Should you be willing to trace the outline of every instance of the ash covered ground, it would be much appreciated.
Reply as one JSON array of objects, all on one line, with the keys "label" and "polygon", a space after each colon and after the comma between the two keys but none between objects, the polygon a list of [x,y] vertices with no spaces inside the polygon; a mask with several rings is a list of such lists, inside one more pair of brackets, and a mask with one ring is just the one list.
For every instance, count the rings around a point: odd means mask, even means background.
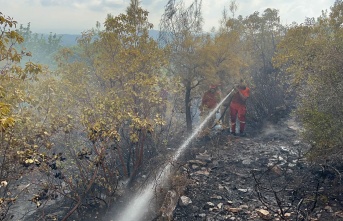
[{"label": "ash covered ground", "polygon": [[205,141],[195,141],[188,149],[180,165],[179,173],[187,177],[187,184],[178,199],[171,216],[161,215],[155,220],[174,220],[180,221],[203,220],[310,220],[321,220],[325,221],[343,220],[343,200],[341,178],[342,169],[322,165],[312,164],[303,157],[311,147],[299,139],[299,128],[293,119],[284,119],[275,124],[267,123],[263,130],[256,132],[245,137],[236,137],[223,132],[218,133],[210,139]]}]

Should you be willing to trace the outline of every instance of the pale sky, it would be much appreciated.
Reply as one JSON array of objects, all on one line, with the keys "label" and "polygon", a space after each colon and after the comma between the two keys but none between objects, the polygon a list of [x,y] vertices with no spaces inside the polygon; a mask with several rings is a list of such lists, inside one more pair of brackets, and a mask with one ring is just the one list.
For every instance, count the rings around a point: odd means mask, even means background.
[{"label": "pale sky", "polygon": [[[89,29],[94,28],[97,21],[103,24],[108,13],[115,16],[125,12],[126,8],[129,6],[130,0],[0,0],[0,11],[6,16],[12,17],[20,24],[26,25],[30,22],[32,31],[36,33],[78,34]],[[335,0],[235,0],[238,7],[236,15],[248,16],[258,10],[261,15],[266,8],[278,9],[282,24],[290,24],[294,21],[298,23],[303,23],[306,17],[312,17],[316,18],[320,16],[322,10],[330,10],[330,7],[334,5]],[[210,31],[213,26],[217,28],[224,8],[228,9],[230,0],[202,0],[202,14],[204,19],[204,23],[203,27],[204,31]],[[158,30],[159,22],[165,6],[168,0],[140,0],[141,7],[149,12],[149,22],[154,23],[154,29]],[[191,0],[184,0],[186,7]]]}]

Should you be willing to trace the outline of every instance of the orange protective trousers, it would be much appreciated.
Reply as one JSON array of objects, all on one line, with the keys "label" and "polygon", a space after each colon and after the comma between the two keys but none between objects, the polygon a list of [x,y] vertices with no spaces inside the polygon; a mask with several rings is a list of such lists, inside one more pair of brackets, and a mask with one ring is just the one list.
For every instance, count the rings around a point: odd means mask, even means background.
[{"label": "orange protective trousers", "polygon": [[246,120],[246,106],[238,103],[233,103],[233,101],[230,105],[230,110],[231,128],[231,132],[235,133],[236,131],[236,120],[238,116],[238,118],[240,125],[240,133],[243,133],[245,128]]}]

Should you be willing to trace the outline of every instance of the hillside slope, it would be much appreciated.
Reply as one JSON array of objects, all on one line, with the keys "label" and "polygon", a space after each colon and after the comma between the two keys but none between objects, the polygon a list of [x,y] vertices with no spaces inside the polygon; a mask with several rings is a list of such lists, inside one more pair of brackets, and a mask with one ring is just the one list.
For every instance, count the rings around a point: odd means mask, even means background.
[{"label": "hillside slope", "polygon": [[[335,169],[322,167],[310,164],[303,157],[309,147],[298,138],[299,128],[293,119],[284,119],[275,124],[268,124],[255,136],[240,138],[223,133],[219,133],[210,140],[205,142],[196,142],[188,149],[187,158],[181,164],[179,174],[185,174],[188,180],[184,192],[180,194],[176,204],[174,208],[172,220],[184,221],[199,220],[321,220],[343,220],[343,199],[340,172]],[[155,220],[165,220],[167,213],[162,213]]]}]

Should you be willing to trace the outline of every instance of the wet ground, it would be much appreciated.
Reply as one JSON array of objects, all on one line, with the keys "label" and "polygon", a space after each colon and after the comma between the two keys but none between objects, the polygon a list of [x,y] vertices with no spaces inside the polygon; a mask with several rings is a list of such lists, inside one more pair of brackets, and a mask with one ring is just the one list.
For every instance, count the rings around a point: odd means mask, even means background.
[{"label": "wet ground", "polygon": [[294,119],[284,119],[275,124],[266,124],[263,130],[252,133],[246,137],[238,137],[222,132],[205,141],[195,141],[189,148],[180,168],[180,173],[186,174],[189,183],[179,199],[173,214],[173,220],[189,221],[194,220],[311,220],[343,220],[343,200],[341,188],[340,171],[333,172],[333,170],[310,164],[303,156],[310,147],[301,141],[298,136],[300,130]]}]

